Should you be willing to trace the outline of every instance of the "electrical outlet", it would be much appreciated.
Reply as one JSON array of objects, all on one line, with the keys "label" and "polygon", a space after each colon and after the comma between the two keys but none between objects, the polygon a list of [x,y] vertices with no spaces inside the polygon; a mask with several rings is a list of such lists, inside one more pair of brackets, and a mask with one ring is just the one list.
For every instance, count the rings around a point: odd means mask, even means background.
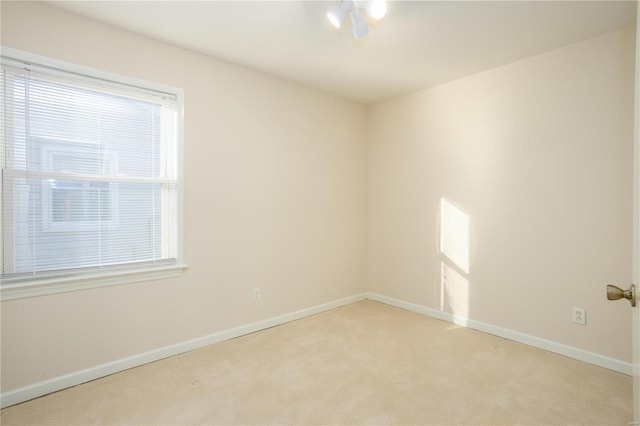
[{"label": "electrical outlet", "polygon": [[261,296],[260,289],[261,288],[254,288],[252,294],[252,301],[254,302],[259,301]]},{"label": "electrical outlet", "polygon": [[574,306],[573,311],[573,321],[578,324],[585,325],[586,325],[586,310],[582,308],[575,308]]}]

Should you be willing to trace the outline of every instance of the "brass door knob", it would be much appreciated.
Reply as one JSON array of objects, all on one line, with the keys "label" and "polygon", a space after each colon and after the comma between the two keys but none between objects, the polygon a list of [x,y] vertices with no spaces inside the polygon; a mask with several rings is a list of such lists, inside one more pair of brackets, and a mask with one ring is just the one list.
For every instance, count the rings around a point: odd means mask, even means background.
[{"label": "brass door knob", "polygon": [[631,283],[631,287],[627,290],[623,290],[618,287],[614,285],[607,285],[607,300],[616,300],[624,298],[630,301],[631,304],[634,308],[636,305],[636,296],[635,285]]}]

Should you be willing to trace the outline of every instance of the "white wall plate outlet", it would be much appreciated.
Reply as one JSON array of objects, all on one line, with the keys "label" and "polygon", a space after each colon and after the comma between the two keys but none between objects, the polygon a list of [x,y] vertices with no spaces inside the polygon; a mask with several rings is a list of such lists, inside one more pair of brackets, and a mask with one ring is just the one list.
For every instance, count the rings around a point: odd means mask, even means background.
[{"label": "white wall plate outlet", "polygon": [[574,307],[572,311],[573,313],[573,321],[578,324],[585,325],[586,325],[586,310],[582,308],[578,308]]}]

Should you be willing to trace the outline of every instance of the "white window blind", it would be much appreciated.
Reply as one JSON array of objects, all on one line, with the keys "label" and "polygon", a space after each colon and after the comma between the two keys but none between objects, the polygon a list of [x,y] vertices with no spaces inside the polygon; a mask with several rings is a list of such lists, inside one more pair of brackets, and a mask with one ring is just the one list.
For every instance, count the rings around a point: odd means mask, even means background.
[{"label": "white window blind", "polygon": [[175,263],[178,257],[177,190],[177,99],[175,94],[164,93],[55,68],[3,58],[0,88],[2,188],[2,285],[29,280],[144,267]]}]

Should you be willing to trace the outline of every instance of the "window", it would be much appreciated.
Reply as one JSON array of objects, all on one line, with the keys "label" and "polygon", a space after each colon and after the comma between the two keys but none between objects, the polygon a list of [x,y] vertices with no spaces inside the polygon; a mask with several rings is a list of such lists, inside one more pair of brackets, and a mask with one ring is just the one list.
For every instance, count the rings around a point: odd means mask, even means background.
[{"label": "window", "polygon": [[183,268],[180,250],[180,172],[181,92],[51,60],[3,47],[0,99],[2,186],[2,295],[4,299],[80,289],[100,285],[176,276]]}]

